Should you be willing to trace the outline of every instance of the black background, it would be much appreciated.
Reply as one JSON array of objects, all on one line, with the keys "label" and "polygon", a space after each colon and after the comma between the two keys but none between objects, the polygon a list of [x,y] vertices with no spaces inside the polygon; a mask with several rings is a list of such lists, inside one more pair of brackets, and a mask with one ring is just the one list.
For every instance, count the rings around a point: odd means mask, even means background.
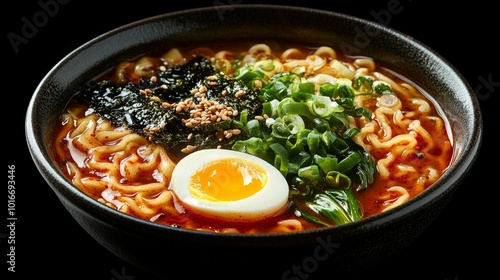
[{"label": "black background", "polygon": [[[58,3],[58,10],[48,17],[47,21],[34,32],[27,42],[14,47],[7,37],[9,33],[21,34],[25,19],[30,20],[43,10],[38,1],[13,2],[10,7],[3,6],[3,56],[3,76],[0,94],[3,101],[3,145],[2,154],[8,165],[16,165],[16,228],[15,273],[7,271],[7,240],[8,228],[2,226],[0,230],[1,274],[0,279],[36,279],[48,277],[62,279],[132,280],[155,279],[146,273],[119,259],[98,244],[71,218],[35,168],[27,149],[24,134],[24,121],[27,105],[36,87],[50,69],[68,53],[94,37],[125,24],[151,16],[199,6],[251,4],[259,1],[208,1],[196,5],[186,1],[71,1],[41,0],[42,3]],[[267,3],[310,7],[343,13],[378,22],[405,33],[433,49],[451,63],[465,78],[476,92],[484,117],[484,137],[481,154],[471,172],[437,220],[410,246],[378,267],[367,270],[363,279],[430,279],[449,280],[482,279],[498,276],[498,191],[499,184],[497,166],[499,152],[494,144],[493,123],[498,121],[498,95],[500,91],[500,73],[498,69],[498,16],[494,8],[483,1],[472,1],[463,5],[447,5],[433,6],[438,2],[384,0],[361,3],[357,1],[323,1],[319,4],[311,1],[272,1]],[[189,271],[197,265],[189,262],[185,267],[170,267],[165,263],[166,279],[181,279],[189,277]],[[387,18],[376,17],[396,3],[403,9]],[[207,278],[224,278],[224,269],[219,267],[207,272]],[[1,205],[7,209],[7,193],[4,192]],[[328,279],[312,274],[309,279]],[[267,279],[262,271],[262,279]],[[233,279],[241,279],[236,274]]]}]

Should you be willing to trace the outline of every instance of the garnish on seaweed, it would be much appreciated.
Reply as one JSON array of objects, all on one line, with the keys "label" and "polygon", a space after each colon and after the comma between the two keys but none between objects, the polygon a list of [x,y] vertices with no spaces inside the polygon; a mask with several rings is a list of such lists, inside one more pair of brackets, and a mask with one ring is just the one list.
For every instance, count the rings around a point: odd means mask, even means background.
[{"label": "garnish on seaweed", "polygon": [[124,125],[141,135],[156,143],[164,145],[168,150],[188,152],[196,149],[217,148],[229,148],[238,139],[245,138],[244,131],[239,130],[238,123],[234,121],[239,118],[238,114],[244,110],[251,116],[260,115],[262,110],[262,104],[259,99],[257,92],[249,88],[241,82],[217,70],[206,58],[198,56],[181,65],[169,67],[164,71],[158,71],[152,76],[145,76],[137,83],[116,83],[110,80],[90,81],[83,86],[78,97],[87,102],[91,112],[95,113],[118,126]]}]

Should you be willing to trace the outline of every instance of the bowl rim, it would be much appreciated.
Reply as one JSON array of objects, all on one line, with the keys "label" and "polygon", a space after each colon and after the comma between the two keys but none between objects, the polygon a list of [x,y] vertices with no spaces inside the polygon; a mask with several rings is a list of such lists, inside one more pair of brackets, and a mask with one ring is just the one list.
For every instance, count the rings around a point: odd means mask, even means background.
[{"label": "bowl rim", "polygon": [[[48,184],[56,193],[59,199],[70,200],[82,210],[100,214],[100,219],[107,220],[111,223],[122,222],[128,224],[132,223],[146,229],[151,229],[160,233],[177,233],[181,235],[195,235],[212,238],[231,238],[238,242],[242,240],[262,238],[264,236],[275,240],[292,237],[318,235],[327,232],[345,231],[349,232],[369,225],[377,227],[401,218],[442,195],[463,180],[462,174],[467,174],[477,156],[483,136],[482,118],[477,99],[471,87],[458,70],[439,54],[424,44],[399,31],[373,21],[333,11],[328,11],[305,7],[264,4],[240,4],[229,7],[216,7],[210,6],[172,12],[153,16],[138,20],[118,27],[99,35],[76,48],[60,60],[45,76],[36,88],[27,108],[25,123],[25,134],[29,150],[36,166]],[[175,228],[147,221],[112,209],[87,195],[73,185],[61,174],[53,170],[54,166],[51,160],[43,150],[43,141],[42,136],[33,134],[36,130],[33,125],[35,119],[34,110],[43,91],[43,87],[63,65],[82,52],[98,43],[116,36],[122,32],[136,28],[149,23],[217,9],[270,9],[268,8],[304,12],[314,14],[322,14],[376,27],[384,32],[389,33],[409,45],[434,56],[437,63],[446,68],[455,75],[455,79],[460,82],[461,89],[466,92],[473,107],[473,116],[477,119],[474,123],[474,138],[470,140],[458,156],[455,162],[435,184],[402,205],[388,211],[347,224],[312,230],[288,233],[236,234],[224,234],[208,232],[202,232],[179,228]],[[110,222],[110,216],[114,217],[114,221]]]}]

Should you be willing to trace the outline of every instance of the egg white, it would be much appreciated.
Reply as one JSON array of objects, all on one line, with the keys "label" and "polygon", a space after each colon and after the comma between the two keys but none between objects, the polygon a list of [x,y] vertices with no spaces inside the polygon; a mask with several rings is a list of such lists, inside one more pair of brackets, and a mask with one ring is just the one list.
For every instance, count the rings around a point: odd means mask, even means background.
[{"label": "egg white", "polygon": [[[288,204],[289,187],[285,177],[274,166],[260,158],[252,155],[237,151],[221,149],[207,149],[193,152],[179,161],[173,171],[169,188],[173,193],[177,203],[180,203],[183,208],[196,212],[199,214],[229,221],[254,221],[275,216],[285,210]],[[191,176],[200,168],[204,165],[212,161],[219,160],[226,158],[235,158],[246,159],[264,168],[267,173],[268,179],[263,188],[250,196],[239,200],[227,201],[212,201],[195,197],[190,191],[190,184]]]}]

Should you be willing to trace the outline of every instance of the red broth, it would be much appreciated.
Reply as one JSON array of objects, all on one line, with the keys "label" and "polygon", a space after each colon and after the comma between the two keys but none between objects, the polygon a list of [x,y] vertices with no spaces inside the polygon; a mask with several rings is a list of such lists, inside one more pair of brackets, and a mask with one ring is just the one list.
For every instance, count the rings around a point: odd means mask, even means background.
[{"label": "red broth", "polygon": [[[447,121],[440,113],[437,105],[412,81],[388,69],[380,67],[373,59],[362,57],[346,57],[336,53],[333,47],[322,46],[308,47],[297,44],[259,43],[233,44],[221,42],[195,48],[179,47],[155,54],[148,54],[128,61],[118,62],[116,68],[95,79],[113,81],[119,83],[138,83],[142,77],[153,77],[159,72],[175,65],[182,65],[195,55],[201,55],[211,60],[226,75],[233,75],[235,69],[245,63],[255,64],[259,61],[273,60],[273,69],[266,73],[270,76],[280,71],[303,71],[304,77],[316,83],[332,83],[340,79],[352,80],[361,75],[390,86],[396,98],[384,98],[372,95],[356,96],[355,103],[372,111],[372,118],[349,118],[350,123],[361,131],[352,139],[372,156],[376,164],[375,180],[365,189],[354,191],[363,218],[378,214],[412,199],[439,179],[448,167],[452,159],[453,149],[452,142],[447,130]],[[306,219],[291,207],[273,217],[254,222],[229,222],[223,218],[211,217],[185,209],[168,188],[172,172],[184,153],[179,146],[166,147],[143,135],[138,135],[125,125],[116,125],[90,111],[87,105],[75,99],[70,102],[54,134],[55,157],[68,178],[79,188],[95,199],[117,210],[152,222],[188,229],[226,233],[272,233],[307,230],[325,226]],[[236,67],[233,60],[237,60],[241,63]],[[175,107],[180,104],[168,104]]]}]

